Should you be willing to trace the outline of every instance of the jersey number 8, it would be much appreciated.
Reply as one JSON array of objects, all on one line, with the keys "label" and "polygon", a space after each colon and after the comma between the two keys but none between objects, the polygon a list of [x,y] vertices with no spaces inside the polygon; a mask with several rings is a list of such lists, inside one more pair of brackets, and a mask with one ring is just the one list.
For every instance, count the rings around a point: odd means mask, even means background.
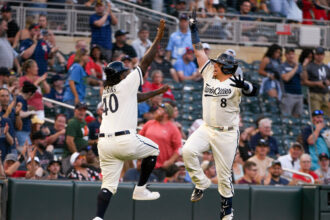
[{"label": "jersey number 8", "polygon": [[117,96],[115,94],[111,94],[109,98],[109,107],[108,109],[107,103],[107,99],[105,98],[103,98],[104,107],[105,108],[103,109],[106,116],[108,114],[108,110],[110,110],[111,113],[115,113],[118,109],[119,105]]},{"label": "jersey number 8", "polygon": [[220,105],[223,109],[224,108],[227,106],[227,99],[223,98],[221,98],[220,102],[221,101]]}]

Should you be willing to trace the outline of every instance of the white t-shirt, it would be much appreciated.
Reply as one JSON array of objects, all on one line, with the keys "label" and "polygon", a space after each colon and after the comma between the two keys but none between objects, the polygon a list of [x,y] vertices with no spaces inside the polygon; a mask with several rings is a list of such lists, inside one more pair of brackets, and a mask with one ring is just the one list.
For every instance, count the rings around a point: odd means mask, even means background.
[{"label": "white t-shirt", "polygon": [[214,65],[210,60],[199,70],[204,79],[203,100],[203,119],[207,125],[215,127],[226,126],[232,126],[239,127],[239,115],[240,111],[239,106],[241,99],[242,94],[241,89],[231,86],[233,82],[229,79],[221,82],[217,79],[213,78],[214,70]]},{"label": "white t-shirt", "polygon": [[102,99],[103,107],[102,122],[100,128],[100,133],[111,133],[131,129],[136,131],[137,123],[137,114],[138,110],[137,106],[137,94],[139,86],[143,84],[143,76],[140,68],[137,67],[123,80],[118,84],[111,87],[106,87],[103,91]]}]

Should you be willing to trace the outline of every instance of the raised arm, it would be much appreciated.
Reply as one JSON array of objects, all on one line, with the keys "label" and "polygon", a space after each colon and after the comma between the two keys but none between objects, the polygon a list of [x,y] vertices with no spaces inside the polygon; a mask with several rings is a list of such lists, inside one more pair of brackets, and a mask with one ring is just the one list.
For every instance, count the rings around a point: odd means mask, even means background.
[{"label": "raised arm", "polygon": [[201,42],[200,41],[198,33],[197,22],[196,14],[196,10],[193,10],[192,15],[190,18],[189,22],[189,26],[191,31],[191,37],[195,55],[197,59],[198,66],[201,68],[203,67],[208,60],[209,59],[207,55],[205,53]]},{"label": "raised arm", "polygon": [[166,92],[169,88],[169,86],[167,85],[163,85],[163,86],[156,90],[155,90],[148,92],[141,93],[137,93],[138,102],[143,102],[153,97],[161,94]]},{"label": "raised arm", "polygon": [[143,57],[139,66],[142,71],[143,76],[144,76],[149,66],[155,57],[159,42],[160,42],[164,34],[165,24],[165,20],[163,19],[161,19],[159,25],[156,37],[153,42],[151,46],[148,50]]}]

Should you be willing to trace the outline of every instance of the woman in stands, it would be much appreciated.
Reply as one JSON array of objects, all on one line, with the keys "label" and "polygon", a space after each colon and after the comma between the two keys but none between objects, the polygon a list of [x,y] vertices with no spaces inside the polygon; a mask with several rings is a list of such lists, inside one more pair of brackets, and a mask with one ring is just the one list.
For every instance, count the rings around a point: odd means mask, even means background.
[{"label": "woman in stands", "polygon": [[304,67],[306,67],[309,63],[313,62],[314,58],[314,53],[312,49],[311,49],[305,48],[307,49],[303,49],[299,57],[299,63]]},{"label": "woman in stands", "polygon": [[93,63],[91,66],[87,67],[86,68],[87,74],[89,68],[94,68],[95,73],[95,77],[102,80],[103,76],[103,69],[106,65],[106,63],[101,53],[101,49],[96,45],[93,45],[92,50],[91,48],[90,56],[92,59],[92,61],[89,61]]},{"label": "woman in stands", "polygon": [[280,67],[281,63],[282,49],[279,45],[275,44],[272,44],[268,49],[260,63],[259,71],[258,71],[261,76],[264,76],[260,90],[260,94],[266,94],[270,96],[271,97],[281,99],[281,90],[279,81],[280,77]]}]

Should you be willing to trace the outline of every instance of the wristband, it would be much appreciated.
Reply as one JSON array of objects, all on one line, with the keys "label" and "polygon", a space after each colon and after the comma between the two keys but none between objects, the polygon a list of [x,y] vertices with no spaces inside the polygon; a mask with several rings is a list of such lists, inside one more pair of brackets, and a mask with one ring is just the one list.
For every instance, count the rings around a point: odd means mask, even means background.
[{"label": "wristband", "polygon": [[200,42],[200,40],[197,29],[193,31],[191,31],[192,44],[196,44]]},{"label": "wristband", "polygon": [[24,157],[21,153],[18,160],[21,164],[24,160]]}]

